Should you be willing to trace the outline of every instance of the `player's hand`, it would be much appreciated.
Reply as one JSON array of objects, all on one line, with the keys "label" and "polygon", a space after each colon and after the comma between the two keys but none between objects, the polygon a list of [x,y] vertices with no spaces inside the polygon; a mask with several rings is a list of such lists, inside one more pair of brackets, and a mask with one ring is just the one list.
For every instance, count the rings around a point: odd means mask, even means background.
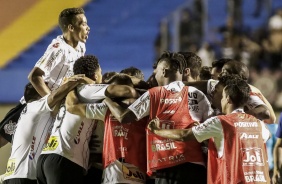
[{"label": "player's hand", "polygon": [[201,122],[195,121],[193,122],[193,126],[197,126],[201,124],[199,123]]},{"label": "player's hand", "polygon": [[89,143],[89,149],[92,151],[90,152],[97,151],[101,145],[102,144],[100,140],[98,140],[98,136],[96,135],[92,135]]},{"label": "player's hand", "polygon": [[78,81],[85,77],[85,74],[77,74],[79,75],[74,75],[70,77],[66,78],[63,79],[63,83],[72,82]]},{"label": "player's hand", "polygon": [[160,129],[159,126],[160,126],[160,122],[158,117],[157,117],[153,119],[149,122],[149,123],[147,127],[148,129],[154,133],[154,131]]},{"label": "player's hand", "polygon": [[276,169],[274,169],[273,172],[272,180],[272,184],[278,184],[281,176],[280,175],[280,171]]}]

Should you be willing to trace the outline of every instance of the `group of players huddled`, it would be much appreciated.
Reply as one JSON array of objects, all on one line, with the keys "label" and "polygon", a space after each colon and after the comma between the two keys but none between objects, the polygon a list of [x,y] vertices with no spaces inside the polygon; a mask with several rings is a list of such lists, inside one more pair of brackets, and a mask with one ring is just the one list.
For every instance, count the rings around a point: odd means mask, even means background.
[{"label": "group of players huddled", "polygon": [[146,81],[141,70],[134,67],[127,68],[121,71],[108,72],[103,75],[97,58],[93,55],[85,55],[85,46],[90,30],[82,8],[67,8],[60,13],[59,24],[63,34],[54,39],[28,76],[30,82],[26,85],[21,103],[11,110],[2,121],[0,125],[0,146],[12,142],[11,154],[7,164],[6,173],[1,176],[4,184],[70,184],[119,183],[142,184],[146,183],[167,184],[190,184],[270,183],[265,143],[271,135],[264,123],[273,124],[276,118],[271,105],[258,89],[247,83],[249,72],[247,67],[242,62],[231,59],[220,59],[213,62],[211,73],[201,69],[201,58],[192,52],[163,52],[153,67],[152,75]]}]

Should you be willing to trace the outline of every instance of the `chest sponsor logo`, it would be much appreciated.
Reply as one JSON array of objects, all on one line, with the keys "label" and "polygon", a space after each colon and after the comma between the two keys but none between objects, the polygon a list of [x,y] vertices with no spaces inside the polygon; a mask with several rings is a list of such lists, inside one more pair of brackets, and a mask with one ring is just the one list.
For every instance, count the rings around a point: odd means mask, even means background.
[{"label": "chest sponsor logo", "polygon": [[261,171],[251,171],[249,172],[244,172],[245,180],[247,183],[262,182],[266,183],[266,181],[267,183],[266,178],[263,172]]},{"label": "chest sponsor logo", "polygon": [[9,159],[7,164],[6,173],[5,171],[5,176],[9,176],[13,174],[15,172],[16,166],[16,159]]},{"label": "chest sponsor logo", "polygon": [[9,123],[4,126],[4,131],[5,133],[10,135],[14,134],[14,133],[16,129],[16,122],[12,122],[10,119]]},{"label": "chest sponsor logo", "polygon": [[181,97],[177,98],[173,98],[169,99],[169,98],[162,99],[161,97],[160,102],[160,103],[167,104],[174,104],[179,103],[183,100],[182,99]]},{"label": "chest sponsor logo", "polygon": [[127,140],[128,139],[128,135],[129,129],[122,126],[115,126],[114,129],[113,133],[114,137],[122,137]]},{"label": "chest sponsor logo", "polygon": [[37,137],[33,136],[30,148],[29,159],[32,160],[34,159],[36,153],[34,152],[35,146],[36,138]]},{"label": "chest sponsor logo", "polygon": [[245,149],[241,149],[242,155],[243,166],[263,166],[265,165],[263,155],[262,149],[260,148],[247,148]]},{"label": "chest sponsor logo", "polygon": [[256,122],[235,122],[234,125],[236,127],[258,127],[258,123]]},{"label": "chest sponsor logo", "polygon": [[43,151],[53,151],[57,149],[55,148],[57,148],[59,144],[58,137],[56,136],[51,136],[48,141],[48,142],[44,148],[43,147]]},{"label": "chest sponsor logo", "polygon": [[76,137],[74,138],[74,142],[75,144],[79,144],[80,142],[80,136],[84,126],[84,122],[81,122],[81,124],[78,130]]},{"label": "chest sponsor logo", "polygon": [[240,138],[241,139],[258,139],[259,137],[259,135],[257,134],[241,133]]}]

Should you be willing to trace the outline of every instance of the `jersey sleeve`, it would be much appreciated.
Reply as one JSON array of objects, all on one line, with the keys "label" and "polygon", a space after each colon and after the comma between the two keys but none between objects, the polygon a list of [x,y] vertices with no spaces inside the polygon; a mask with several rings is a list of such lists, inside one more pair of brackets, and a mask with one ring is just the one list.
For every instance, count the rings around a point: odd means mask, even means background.
[{"label": "jersey sleeve", "polygon": [[218,80],[209,79],[207,83],[207,93],[206,93],[208,98],[211,99],[211,95],[212,93],[215,89],[215,87],[218,82]]},{"label": "jersey sleeve", "polygon": [[206,120],[206,121],[197,126],[193,127],[192,126],[192,131],[194,135],[198,142],[201,142],[210,138],[215,137],[219,137],[223,135],[223,131],[220,119],[216,117],[213,117]]},{"label": "jersey sleeve", "polygon": [[266,143],[266,141],[270,138],[271,134],[267,127],[266,128],[266,124],[262,121],[260,121],[262,129],[262,137],[265,143]]},{"label": "jersey sleeve", "polygon": [[189,100],[189,111],[191,116],[193,120],[202,122],[204,121],[213,115],[213,110],[209,101],[205,94],[196,88],[193,87],[189,87],[189,95],[190,93]]},{"label": "jersey sleeve", "polygon": [[250,110],[254,109],[255,108],[260,105],[266,106],[267,107],[266,105],[261,98],[258,98],[260,97],[254,94],[251,94],[246,104],[247,108]]},{"label": "jersey sleeve", "polygon": [[91,119],[95,119],[99,120],[104,121],[106,113],[108,109],[107,105],[104,103],[90,103],[92,104],[87,104],[86,107],[86,118]]},{"label": "jersey sleeve", "polygon": [[129,109],[136,115],[137,119],[138,120],[142,119],[144,117],[148,116],[150,113],[150,96],[148,91],[147,91],[132,104],[127,108]]},{"label": "jersey sleeve", "polygon": [[99,101],[104,99],[106,96],[105,97],[105,92],[108,86],[109,85],[103,84],[88,84],[86,85],[82,85],[77,87],[77,92],[79,100],[83,103],[95,103]]}]

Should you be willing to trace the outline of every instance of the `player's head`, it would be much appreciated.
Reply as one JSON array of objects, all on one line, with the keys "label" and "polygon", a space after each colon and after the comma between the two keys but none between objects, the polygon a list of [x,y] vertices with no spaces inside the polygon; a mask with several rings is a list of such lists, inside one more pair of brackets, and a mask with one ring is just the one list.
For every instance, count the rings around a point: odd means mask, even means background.
[{"label": "player's head", "polygon": [[[87,19],[86,19],[84,10],[81,8],[67,8],[62,11],[59,16],[59,26],[61,29],[63,33],[68,33],[71,35],[72,39],[75,39],[76,41],[80,41],[85,43],[88,38],[88,35],[90,31],[90,28],[87,23]],[[66,36],[65,34],[64,37]]]},{"label": "player's head", "polygon": [[216,84],[214,89],[212,93],[212,97],[211,102],[213,107],[218,109],[221,110],[221,105],[222,93],[225,86],[229,83],[236,78],[240,78],[240,76],[236,75],[222,75],[224,76],[219,76],[218,79],[218,83]]},{"label": "player's head", "polygon": [[118,73],[114,71],[109,71],[111,72],[107,72],[103,74],[102,79],[102,83],[106,83],[106,81],[107,81],[113,76],[117,74],[118,74]]},{"label": "player's head", "polygon": [[182,79],[182,75],[184,67],[183,68],[184,60],[185,60],[183,56],[183,55],[176,53],[164,52],[160,57],[157,63],[157,66],[155,70],[155,77],[157,81],[159,86],[167,85],[169,83],[175,81],[181,81]]},{"label": "player's head", "polygon": [[114,75],[106,81],[104,82],[107,84],[123,85],[127,85],[133,87],[133,84],[131,79],[129,75],[121,73],[118,73]]},{"label": "player's head", "polygon": [[185,60],[184,61],[183,81],[199,80],[198,79],[200,73],[200,69],[202,64],[202,61],[200,57],[194,53],[192,52],[177,52],[182,55],[183,55]]},{"label": "player's head", "polygon": [[135,67],[131,66],[133,67],[126,68],[120,71],[120,73],[123,73],[128,75],[133,76],[141,80],[144,80],[144,76],[143,72],[139,69]]},{"label": "player's head", "polygon": [[200,80],[207,80],[211,79],[211,67],[206,66],[202,66],[200,70],[200,75],[199,76]]},{"label": "player's head", "polygon": [[85,55],[87,56],[83,56],[76,60],[73,67],[73,71],[75,75],[78,74],[85,74],[85,76],[93,80],[97,83],[101,83],[102,81],[102,71],[97,58],[95,56],[91,55]]},{"label": "player's head", "polygon": [[228,104],[232,104],[233,108],[243,108],[247,101],[250,96],[250,88],[247,82],[239,77],[235,77],[237,78],[234,78],[230,81],[228,83],[224,88],[223,90],[221,102],[222,110],[223,113],[226,113],[226,108]]},{"label": "player's head", "polygon": [[223,68],[222,69],[222,73],[220,75],[234,74],[239,75],[242,79],[247,81],[249,77],[249,71],[247,67],[244,63],[237,61],[234,60],[230,61],[224,64]]},{"label": "player's head", "polygon": [[36,90],[31,83],[27,83],[29,84],[26,84],[24,92],[24,98],[26,102],[31,102],[31,101],[40,99],[41,97],[37,91]]},{"label": "player's head", "polygon": [[222,71],[222,69],[225,63],[230,62],[228,61],[233,61],[233,59],[225,58],[221,58],[221,59],[213,61],[212,64],[211,75],[212,79],[213,79],[217,80],[219,75]]}]

